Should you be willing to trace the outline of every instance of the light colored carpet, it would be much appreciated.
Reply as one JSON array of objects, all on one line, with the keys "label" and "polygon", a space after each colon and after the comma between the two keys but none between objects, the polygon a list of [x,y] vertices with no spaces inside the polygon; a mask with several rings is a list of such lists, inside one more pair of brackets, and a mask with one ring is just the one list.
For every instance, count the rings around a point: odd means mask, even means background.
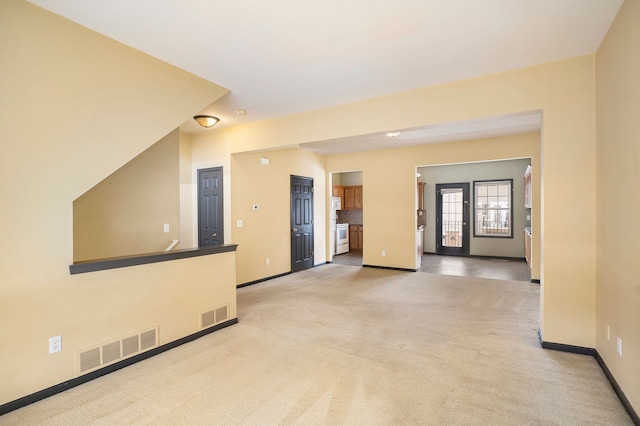
[{"label": "light colored carpet", "polygon": [[87,424],[232,425],[295,424],[360,425],[624,425],[632,423],[593,357],[542,350],[537,339],[539,286],[531,283],[392,271],[331,264],[293,274],[238,290],[239,323],[193,342],[1,417],[2,425],[46,424],[75,425]]}]

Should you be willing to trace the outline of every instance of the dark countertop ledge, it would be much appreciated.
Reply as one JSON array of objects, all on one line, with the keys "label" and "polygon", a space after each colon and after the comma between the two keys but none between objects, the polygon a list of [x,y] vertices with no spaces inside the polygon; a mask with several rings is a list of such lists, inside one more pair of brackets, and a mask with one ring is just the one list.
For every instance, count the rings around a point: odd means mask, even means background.
[{"label": "dark countertop ledge", "polygon": [[70,275],[126,267],[154,263],[207,255],[236,251],[238,244],[224,244],[220,245],[203,247],[152,253],[92,260],[76,262],[69,266]]}]

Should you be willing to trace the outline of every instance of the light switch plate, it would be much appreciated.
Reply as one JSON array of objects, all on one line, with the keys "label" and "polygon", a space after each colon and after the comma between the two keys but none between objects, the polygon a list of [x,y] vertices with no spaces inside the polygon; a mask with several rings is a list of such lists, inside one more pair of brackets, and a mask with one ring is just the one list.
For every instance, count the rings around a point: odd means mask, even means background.
[{"label": "light switch plate", "polygon": [[169,233],[170,225],[168,224],[164,224],[164,233]]},{"label": "light switch plate", "polygon": [[238,228],[242,228],[243,226],[243,220],[237,220],[237,226]]}]

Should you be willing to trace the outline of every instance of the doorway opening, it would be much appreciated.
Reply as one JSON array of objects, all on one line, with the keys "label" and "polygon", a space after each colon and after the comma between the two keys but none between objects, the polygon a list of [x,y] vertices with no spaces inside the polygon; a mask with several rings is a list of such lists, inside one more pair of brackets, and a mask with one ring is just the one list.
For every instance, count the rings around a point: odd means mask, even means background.
[{"label": "doorway opening", "polygon": [[[531,156],[490,161],[431,165],[417,167],[418,183],[423,182],[422,193],[426,215],[420,270],[425,272],[451,274],[473,274],[483,270],[484,277],[508,276],[518,280],[529,275],[531,281],[537,282],[539,275],[538,265],[525,261],[526,254],[532,251],[530,240],[534,209],[527,203],[525,175],[532,161]],[[460,250],[460,247],[449,248],[445,245],[458,246],[465,243],[459,231],[442,226],[443,220],[438,224],[435,219],[440,216],[437,211],[442,206],[437,191],[443,192],[439,186],[451,182],[464,183],[469,185],[468,219],[469,253],[456,256],[436,256],[444,251]],[[505,214],[500,186],[495,184],[504,182],[512,187],[510,191],[507,187],[505,196],[511,194],[508,210]],[[513,273],[497,273],[502,269],[513,269]],[[482,185],[487,187],[486,195],[479,189]],[[492,265],[485,267],[484,262]],[[512,232],[506,233],[508,227]]]},{"label": "doorway opening", "polygon": [[332,263],[344,264],[354,266],[362,266],[364,238],[363,213],[364,209],[363,196],[363,171],[343,171],[331,173],[331,201],[329,234],[331,259]]}]

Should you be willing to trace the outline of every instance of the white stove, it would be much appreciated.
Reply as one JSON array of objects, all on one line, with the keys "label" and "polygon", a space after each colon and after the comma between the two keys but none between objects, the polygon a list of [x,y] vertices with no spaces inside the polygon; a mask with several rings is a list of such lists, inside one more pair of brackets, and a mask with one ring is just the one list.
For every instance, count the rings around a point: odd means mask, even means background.
[{"label": "white stove", "polygon": [[349,223],[341,223],[336,225],[336,249],[335,254],[341,254],[349,252]]}]

